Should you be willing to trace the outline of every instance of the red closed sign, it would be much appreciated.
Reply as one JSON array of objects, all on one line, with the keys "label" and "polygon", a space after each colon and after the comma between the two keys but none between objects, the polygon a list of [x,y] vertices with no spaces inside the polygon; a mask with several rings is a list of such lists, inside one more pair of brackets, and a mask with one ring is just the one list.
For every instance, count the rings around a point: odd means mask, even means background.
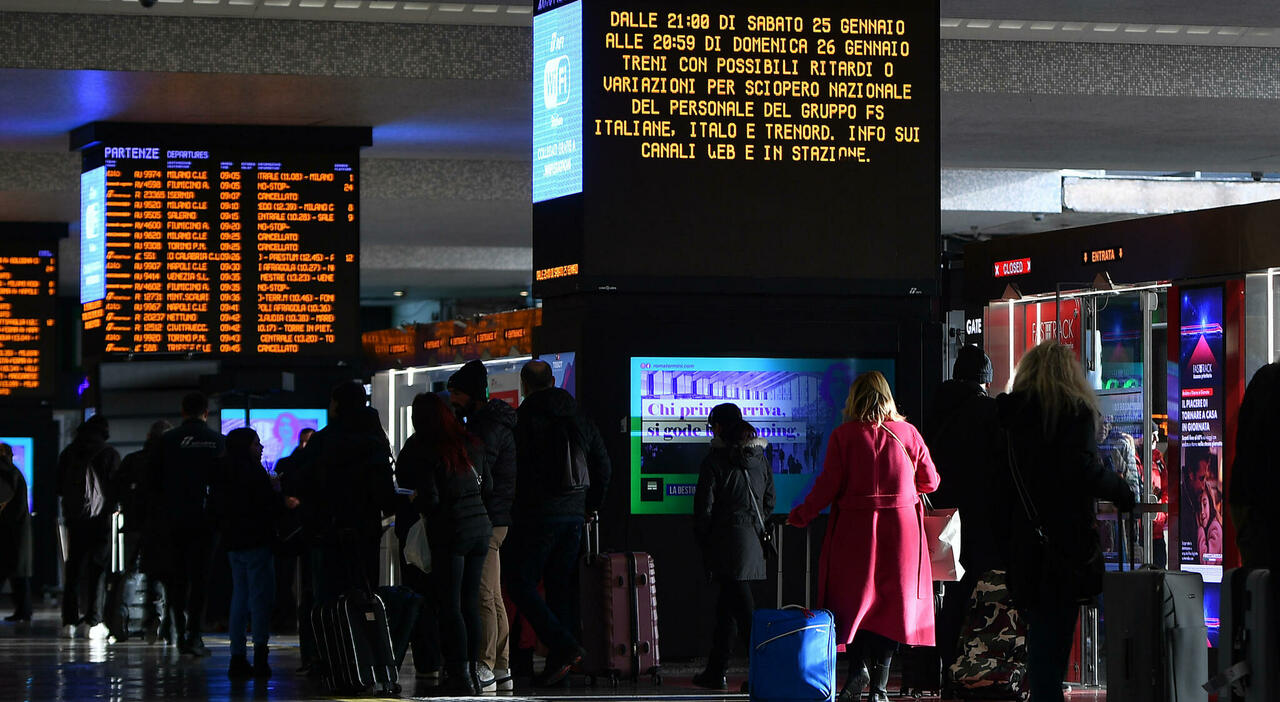
[{"label": "red closed sign", "polygon": [[1025,275],[1031,273],[1031,258],[1026,258],[997,262],[994,265],[994,277],[998,278],[1021,275]]}]

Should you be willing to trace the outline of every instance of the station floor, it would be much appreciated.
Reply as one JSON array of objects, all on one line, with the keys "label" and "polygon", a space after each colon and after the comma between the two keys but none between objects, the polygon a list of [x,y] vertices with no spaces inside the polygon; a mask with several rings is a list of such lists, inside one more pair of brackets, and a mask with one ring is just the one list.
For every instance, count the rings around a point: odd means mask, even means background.
[{"label": "station floor", "polygon": [[[205,643],[214,653],[203,659],[181,659],[174,648],[134,641],[111,644],[57,636],[58,614],[52,610],[41,610],[30,625],[0,624],[0,700],[7,702],[106,700],[113,702],[131,702],[151,700],[279,700],[346,699],[327,695],[321,684],[294,673],[300,662],[296,636],[273,639],[271,662],[274,675],[268,682],[232,682],[225,676],[229,656],[226,636],[207,635]],[[693,663],[665,665],[663,686],[623,684],[619,689],[586,687],[582,681],[550,693],[518,685],[516,693],[503,693],[514,702],[588,702],[594,700],[628,702],[745,702],[747,695],[708,693],[692,686],[689,679],[697,669]],[[430,697],[430,688],[418,688],[413,678],[411,662],[402,671],[403,699]],[[1067,696],[1071,702],[1105,701],[1105,692],[1077,690]],[[746,676],[744,668],[730,672],[730,690],[736,690]],[[896,680],[889,689],[897,690]]]}]

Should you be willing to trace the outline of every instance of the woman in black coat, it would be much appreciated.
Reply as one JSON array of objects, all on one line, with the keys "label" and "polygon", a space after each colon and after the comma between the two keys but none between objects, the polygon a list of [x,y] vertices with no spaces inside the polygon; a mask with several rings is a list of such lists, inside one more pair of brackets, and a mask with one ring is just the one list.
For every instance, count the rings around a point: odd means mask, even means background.
[{"label": "woman in black coat", "polygon": [[741,411],[735,404],[725,403],[713,408],[707,424],[713,435],[710,452],[703,462],[695,496],[695,535],[703,554],[703,562],[710,578],[720,584],[715,634],[706,669],[693,678],[694,685],[710,689],[727,689],[725,674],[736,635],[748,642],[754,603],[750,583],[766,578],[765,555],[760,541],[765,516],[773,512],[775,497],[772,474],[764,452],[767,442],[758,438],[755,429],[742,418]]},{"label": "woman in black coat", "polygon": [[1008,580],[1013,603],[1025,612],[1028,625],[1028,678],[1033,702],[1063,700],[1062,686],[1078,607],[1102,591],[1103,564],[1095,516],[1095,499],[1111,500],[1121,511],[1132,511],[1136,497],[1120,475],[1105,468],[1097,451],[1095,428],[1100,417],[1096,396],[1086,379],[1078,358],[1071,349],[1050,340],[1027,352],[1019,363],[1012,392],[997,398],[1000,420],[1008,435],[1011,485],[1011,557]]},{"label": "woman in black coat", "polygon": [[483,647],[479,601],[480,584],[492,530],[485,503],[492,486],[483,443],[464,429],[444,401],[436,394],[424,393],[414,399],[412,419],[415,431],[401,451],[396,467],[400,487],[414,490],[413,506],[425,521],[432,554],[432,567],[441,636],[444,642],[444,661],[448,675],[446,692],[470,695],[481,694],[475,667]]},{"label": "woman in black coat", "polygon": [[30,622],[32,615],[32,604],[30,594],[30,578],[32,574],[32,536],[28,497],[28,487],[24,476],[14,463],[12,448],[7,444],[0,443],[0,492],[6,496],[0,499],[5,504],[0,511],[0,581],[8,577],[12,588],[15,610],[5,621],[23,623]]}]

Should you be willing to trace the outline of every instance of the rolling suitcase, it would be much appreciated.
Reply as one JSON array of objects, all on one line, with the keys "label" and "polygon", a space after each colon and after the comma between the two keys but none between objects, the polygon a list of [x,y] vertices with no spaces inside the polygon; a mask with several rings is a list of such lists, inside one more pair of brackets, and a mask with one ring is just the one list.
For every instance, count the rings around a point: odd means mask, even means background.
[{"label": "rolling suitcase", "polygon": [[118,512],[113,515],[111,541],[111,568],[105,582],[104,621],[112,638],[120,642],[143,636],[147,601],[147,577],[137,569],[137,563],[126,563],[124,535],[121,529],[123,516]]},{"label": "rolling suitcase", "polygon": [[790,607],[783,609],[761,609],[754,613],[752,623],[749,674],[750,699],[754,702],[831,702],[837,694],[836,677],[836,638],[834,618],[830,611]]},{"label": "rolling suitcase", "polygon": [[321,658],[324,663],[324,679],[331,692],[363,694],[376,691],[385,694],[398,694],[401,688],[398,682],[398,670],[384,603],[379,595],[357,588],[342,594],[334,601],[316,606],[312,612],[312,624]]},{"label": "rolling suitcase", "polygon": [[947,673],[955,697],[966,699],[1028,700],[1030,691],[1026,679],[1027,650],[1025,624],[1019,612],[1011,606],[1004,570],[993,570],[985,572],[978,582],[970,599],[961,634],[958,657],[949,667]]},{"label": "rolling suitcase", "polygon": [[1199,573],[1149,569],[1135,570],[1130,547],[1129,571],[1104,574],[1104,611],[1106,627],[1108,697],[1129,702],[1207,702],[1208,694],[1203,684],[1208,668],[1208,635],[1203,606],[1203,579]]},{"label": "rolling suitcase", "polygon": [[[902,695],[919,698],[931,693],[938,693],[942,691],[943,683],[943,665],[939,649],[935,646],[903,646],[896,657],[900,659],[902,668]],[[934,611],[936,619],[942,608],[942,583],[934,581]]]},{"label": "rolling suitcase", "polygon": [[600,553],[598,519],[592,518],[585,527],[586,552],[579,577],[582,619],[582,643],[586,652],[580,668],[591,679],[606,678],[615,686],[623,677],[634,681],[647,674],[654,684],[661,684],[657,621],[655,571],[653,559],[646,553]]},{"label": "rolling suitcase", "polygon": [[1204,686],[1210,692],[1218,692],[1221,702],[1269,702],[1280,698],[1280,682],[1277,675],[1280,650],[1276,628],[1276,589],[1269,570],[1240,568],[1225,571],[1222,582],[1220,650],[1224,671]]}]

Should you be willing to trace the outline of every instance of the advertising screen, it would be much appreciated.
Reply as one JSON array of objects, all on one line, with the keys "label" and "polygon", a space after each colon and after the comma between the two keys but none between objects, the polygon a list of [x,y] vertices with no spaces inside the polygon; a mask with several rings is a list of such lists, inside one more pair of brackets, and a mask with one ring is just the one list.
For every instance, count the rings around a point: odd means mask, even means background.
[{"label": "advertising screen", "polygon": [[563,353],[547,354],[542,355],[538,358],[550,364],[555,379],[556,387],[566,390],[570,394],[576,396],[576,354],[572,351]]},{"label": "advertising screen", "polygon": [[14,463],[26,480],[28,493],[28,510],[34,510],[34,439],[30,437],[0,437],[0,443],[8,444],[12,448]]},{"label": "advertising screen", "polygon": [[[306,428],[317,430],[324,428],[327,423],[327,411],[323,409],[250,409],[250,426],[256,431],[263,446],[263,464],[268,471],[273,470],[276,463],[280,458],[289,455],[298,446],[298,437],[301,431]],[[243,411],[223,410],[221,429],[224,435],[235,429],[246,426]]]},{"label": "advertising screen", "polygon": [[702,461],[709,451],[708,415],[715,405],[729,401],[741,407],[744,417],[769,444],[764,453],[774,475],[776,499],[775,513],[786,513],[805,496],[822,467],[830,432],[842,422],[842,412],[852,380],[864,371],[879,370],[894,384],[894,362],[886,359],[820,359],[639,357],[631,359],[631,508],[633,514],[690,514]]}]

